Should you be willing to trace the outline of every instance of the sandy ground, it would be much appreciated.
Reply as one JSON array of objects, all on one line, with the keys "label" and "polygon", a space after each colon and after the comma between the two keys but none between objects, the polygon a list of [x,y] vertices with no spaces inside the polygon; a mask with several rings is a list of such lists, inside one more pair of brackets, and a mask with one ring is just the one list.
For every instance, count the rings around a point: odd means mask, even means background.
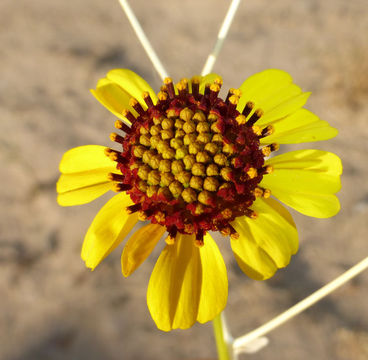
[{"label": "sandy ground", "polygon": [[[58,175],[58,163],[63,153],[71,147],[86,144],[109,144],[108,135],[112,130],[114,117],[98,104],[88,91],[110,68],[123,67],[134,69],[158,89],[160,81],[132,31],[116,0],[28,1],[1,0],[0,5],[0,197],[0,360],[81,359],[97,360],[138,359],[215,359],[216,353],[210,324],[168,334],[158,331],[150,317],[145,302],[146,288],[158,251],[129,279],[123,279],[120,270],[120,253],[116,250],[93,274],[86,269],[79,255],[83,236],[94,215],[109,196],[82,207],[62,208],[56,204],[55,185]],[[252,281],[239,271],[232,257],[227,241],[219,241],[228,265],[230,288],[227,313],[232,333],[239,335],[260,325],[331,280],[367,255],[368,178],[367,153],[368,78],[367,5],[366,0],[285,0],[281,1],[249,0],[242,3],[215,69],[224,76],[224,87],[237,87],[247,75],[271,67],[286,69],[302,88],[314,92],[307,106],[340,130],[340,135],[331,141],[303,146],[331,150],[341,157],[344,164],[343,187],[340,195],[342,210],[335,218],[324,220],[309,218],[293,213],[300,232],[300,250],[289,267],[267,282]],[[311,359],[362,360],[368,358],[368,273],[364,273],[304,313],[270,334],[270,344],[261,351],[244,359]],[[132,5],[169,72],[175,79],[199,73],[212,46],[227,5],[225,0],[148,1],[136,0]]]}]

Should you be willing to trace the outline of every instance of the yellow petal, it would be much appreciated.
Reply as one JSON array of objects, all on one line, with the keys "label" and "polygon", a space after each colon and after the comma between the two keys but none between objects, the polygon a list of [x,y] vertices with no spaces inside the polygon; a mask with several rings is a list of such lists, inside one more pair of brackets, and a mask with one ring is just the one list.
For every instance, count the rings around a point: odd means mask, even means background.
[{"label": "yellow petal", "polygon": [[302,95],[302,91],[300,87],[294,84],[286,84],[285,88],[278,88],[276,93],[275,91],[270,95],[268,97],[263,95],[261,99],[256,103],[256,107],[262,109],[266,116],[270,112],[272,112],[279,106],[284,103],[289,101],[294,98],[296,98],[301,95]]},{"label": "yellow petal", "polygon": [[310,92],[306,92],[297,95],[290,98],[285,101],[282,100],[278,105],[269,111],[265,110],[265,106],[261,107],[264,112],[265,112],[263,116],[257,121],[257,125],[265,125],[273,121],[284,117],[294,112],[303,107],[309,97],[311,93]]},{"label": "yellow petal", "polygon": [[61,175],[57,183],[57,192],[61,193],[95,185],[105,183],[112,182],[106,177],[110,173],[118,173],[115,166],[112,166],[88,171],[72,173],[62,174]]},{"label": "yellow petal", "polygon": [[84,240],[81,255],[82,258],[85,262],[87,267],[93,269],[108,255],[113,251],[132,229],[138,220],[138,216],[137,213],[129,215],[126,211],[126,207],[132,204],[130,197],[124,193],[120,193],[112,198],[103,206],[94,219],[88,230]]},{"label": "yellow petal", "polygon": [[[112,189],[112,181],[107,181],[109,182],[100,183],[64,192],[58,194],[57,201],[60,206],[72,206],[85,204],[92,201],[101,196],[107,192]],[[62,174],[61,178],[64,176]]]},{"label": "yellow petal", "polygon": [[214,83],[214,81],[218,78],[222,79],[222,77],[215,73],[211,73],[201,77],[199,91],[202,94],[204,94],[206,84],[210,84]]},{"label": "yellow petal", "polygon": [[337,135],[338,131],[332,127],[325,121],[320,120],[315,114],[305,109],[300,109],[290,115],[275,121],[265,124],[267,125],[271,124],[274,128],[274,133],[271,135],[261,139],[261,144],[270,144],[274,142],[281,144],[287,144],[307,142],[312,142],[330,139]]},{"label": "yellow petal", "polygon": [[261,183],[262,186],[270,189],[273,195],[286,204],[305,215],[321,218],[331,217],[339,211],[340,207],[337,197],[333,194],[339,191],[341,187],[340,178],[342,171],[342,167],[340,159],[335,155],[328,152],[317,150],[298,150],[277,156],[266,161],[266,165],[271,165],[274,169],[274,173],[265,175]]},{"label": "yellow petal", "polygon": [[105,168],[109,168],[114,166],[114,162],[103,153],[106,147],[97,145],[87,145],[70,149],[64,154],[60,163],[59,168],[61,173],[77,173],[96,169]]},{"label": "yellow petal", "polygon": [[218,314],[222,312],[226,305],[228,293],[228,284],[226,268],[223,258],[218,248],[216,243],[208,233],[204,236],[204,246],[199,249],[201,258],[202,268],[202,285],[197,318],[197,322],[204,323],[214,319]]},{"label": "yellow petal", "polygon": [[127,242],[125,246],[121,257],[122,273],[126,277],[132,274],[145,260],[151,253],[158,242],[166,231],[166,228],[160,225],[156,224],[148,224],[135,232],[130,238]]},{"label": "yellow petal", "polygon": [[143,92],[149,92],[154,105],[157,101],[157,97],[155,93],[149,84],[141,77],[139,75],[128,69],[113,69],[108,72],[106,77],[110,80],[118,85],[130,95],[140,102],[146,110],[147,106],[142,96]]},{"label": "yellow petal", "polygon": [[108,172],[116,172],[116,164],[104,154],[105,147],[96,145],[88,145],[71,149],[65,153],[60,163],[60,170],[62,173],[57,183],[58,201],[59,205],[64,206],[70,206],[84,204],[89,202],[104,194],[111,189],[111,182],[107,178]]},{"label": "yellow petal", "polygon": [[201,283],[201,272],[199,254],[199,250],[194,247],[194,240],[192,236],[186,236],[179,234],[174,245],[166,245],[159,258],[152,272],[147,291],[147,301],[149,310],[154,321],[159,329],[166,331],[179,327],[182,328],[190,328],[194,323],[197,316]]},{"label": "yellow petal", "polygon": [[291,255],[295,254],[298,248],[298,236],[296,228],[292,218],[288,211],[280,204],[276,201],[272,199],[258,199],[253,203],[252,208],[258,215],[255,220],[245,216],[237,218],[232,222],[232,225],[240,235],[239,239],[231,239],[231,246],[238,264],[242,271],[252,278],[258,280],[263,280],[272,277],[277,269],[287,266],[290,261]]},{"label": "yellow petal", "polygon": [[135,116],[137,116],[137,112],[128,104],[132,96],[118,85],[110,80],[103,78],[98,81],[96,88],[96,90],[90,89],[91,93],[95,96],[98,101],[118,118],[129,123],[129,122],[126,118],[121,115],[122,111],[126,109],[130,111]]},{"label": "yellow petal", "polygon": [[255,103],[255,108],[262,108],[265,112],[267,104],[266,100],[271,100],[273,107],[289,98],[298,94],[301,90],[292,84],[292,77],[287,73],[283,71],[275,69],[269,69],[253,75],[243,82],[243,84],[239,87],[243,94],[240,99],[237,109],[241,112],[248,101],[251,101]]},{"label": "yellow petal", "polygon": [[89,202],[104,194],[112,188],[112,182],[107,179],[107,174],[111,172],[116,172],[115,165],[114,167],[110,167],[75,173],[61,174],[56,187],[58,194],[57,202],[62,206],[71,206],[84,204]]},{"label": "yellow petal", "polygon": [[178,234],[174,245],[167,245],[159,257],[151,276],[147,293],[147,302],[150,313],[158,328],[165,331],[177,328],[190,328],[196,321],[205,322],[212,319],[221,312],[226,304],[227,296],[227,280],[226,269],[221,255],[216,244],[209,235],[205,237],[203,247],[199,248],[195,246],[193,236]]}]

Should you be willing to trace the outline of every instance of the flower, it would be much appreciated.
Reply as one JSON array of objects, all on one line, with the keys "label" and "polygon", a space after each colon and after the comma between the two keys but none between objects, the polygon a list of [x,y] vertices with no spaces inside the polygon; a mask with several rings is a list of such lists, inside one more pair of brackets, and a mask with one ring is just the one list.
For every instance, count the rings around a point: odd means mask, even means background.
[{"label": "flower", "polygon": [[291,257],[298,250],[298,235],[291,215],[272,195],[287,205],[306,215],[320,218],[333,217],[341,207],[335,194],[340,188],[341,161],[335,154],[318,150],[298,150],[271,157],[271,153],[279,149],[279,144],[287,144],[325,140],[335,136],[338,131],[303,107],[310,94],[302,92],[286,72],[273,69],[257,73],[249,78],[237,89],[230,89],[224,101],[219,96],[223,79],[215,74],[181,80],[175,87],[170,78],[166,78],[157,96],[147,82],[130,70],[116,68],[99,81],[93,95],[119,119],[114,123],[120,134],[112,133],[109,138],[117,143],[116,149],[95,145],[77,147],[65,153],[60,164],[61,175],[57,185],[58,201],[63,207],[88,203],[112,189],[118,193],[102,207],[89,228],[84,240],[81,256],[87,267],[93,269],[121,243],[139,220],[148,220],[149,224],[142,227],[127,240],[121,258],[123,276],[130,276],[150,254],[167,230],[166,244],[152,272],[147,291],[148,308],[158,328],[167,331],[176,328],[189,328],[197,321],[203,323],[211,320],[223,310],[227,302],[228,284],[225,265],[218,248],[208,231],[217,231],[229,238],[235,258],[243,272],[254,279],[263,280],[271,277],[277,269],[287,266]]}]

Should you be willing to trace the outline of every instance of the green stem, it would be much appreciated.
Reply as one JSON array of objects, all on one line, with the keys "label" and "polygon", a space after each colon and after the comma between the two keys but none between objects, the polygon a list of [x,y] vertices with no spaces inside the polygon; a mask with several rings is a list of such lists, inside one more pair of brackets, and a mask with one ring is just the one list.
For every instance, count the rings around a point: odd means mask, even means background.
[{"label": "green stem", "polygon": [[214,330],[215,337],[218,355],[218,360],[231,360],[232,358],[231,353],[230,355],[229,350],[226,342],[224,338],[223,325],[222,317],[220,313],[218,316],[214,318],[212,322]]}]

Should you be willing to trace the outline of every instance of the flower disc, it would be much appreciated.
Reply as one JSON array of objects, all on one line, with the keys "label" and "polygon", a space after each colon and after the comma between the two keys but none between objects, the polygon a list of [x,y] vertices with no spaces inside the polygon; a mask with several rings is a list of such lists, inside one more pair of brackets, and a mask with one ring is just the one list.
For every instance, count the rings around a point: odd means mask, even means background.
[{"label": "flower disc", "polygon": [[264,159],[275,147],[270,146],[260,149],[260,139],[269,129],[261,130],[253,124],[262,116],[262,111],[253,109],[253,103],[248,103],[242,114],[236,110],[241,90],[231,89],[225,101],[218,97],[221,85],[221,78],[216,79],[213,84],[206,84],[204,94],[199,93],[199,78],[193,78],[189,88],[187,79],[181,80],[175,87],[168,77],[158,96],[158,103],[154,105],[148,93],[144,93],[143,97],[148,107],[145,111],[136,99],[131,99],[130,104],[139,116],[135,116],[127,110],[122,114],[132,123],[131,127],[120,121],[115,122],[116,127],[126,132],[125,138],[115,134],[111,135],[112,140],[119,142],[123,147],[122,153],[107,148],[107,155],[116,160],[122,175],[111,174],[113,180],[117,181],[116,191],[126,190],[135,204],[128,209],[131,212],[139,211],[142,218],[166,227],[171,237],[175,238],[177,232],[184,234],[196,234],[197,242],[201,244],[204,233],[210,230],[223,232],[223,234],[236,236],[236,232],[230,224],[238,215],[257,216],[249,208],[257,196],[269,196],[269,192],[257,186],[266,172],[271,170],[264,166]]}]

